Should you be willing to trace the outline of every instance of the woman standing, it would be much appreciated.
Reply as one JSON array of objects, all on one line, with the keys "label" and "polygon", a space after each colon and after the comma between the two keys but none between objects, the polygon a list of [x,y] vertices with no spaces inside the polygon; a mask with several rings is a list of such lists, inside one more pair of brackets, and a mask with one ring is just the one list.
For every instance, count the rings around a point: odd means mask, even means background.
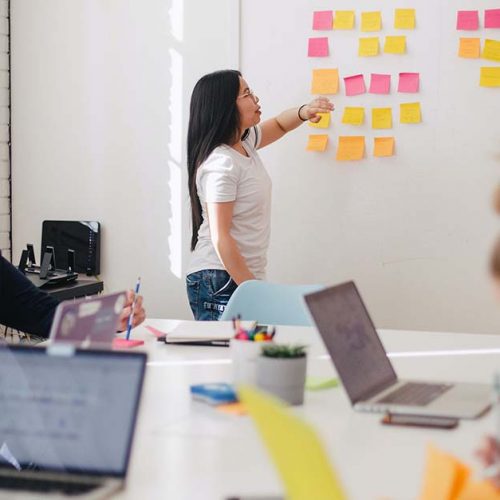
[{"label": "woman standing", "polygon": [[249,279],[264,279],[270,232],[271,181],[256,151],[274,142],[306,121],[318,122],[320,118],[316,113],[333,111],[333,105],[327,98],[319,98],[298,108],[287,110],[259,125],[261,113],[259,100],[237,70],[223,70],[206,75],[197,82],[191,97],[188,137],[188,179],[192,218],[191,259],[186,279],[189,302],[196,320],[218,320],[237,285]]}]

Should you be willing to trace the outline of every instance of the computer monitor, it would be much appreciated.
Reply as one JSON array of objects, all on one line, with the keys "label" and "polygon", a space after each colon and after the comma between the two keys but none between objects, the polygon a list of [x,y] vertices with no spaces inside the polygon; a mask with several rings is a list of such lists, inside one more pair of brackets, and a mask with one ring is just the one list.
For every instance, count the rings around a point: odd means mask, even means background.
[{"label": "computer monitor", "polygon": [[41,262],[47,246],[53,247],[55,252],[57,269],[68,269],[68,249],[74,250],[75,254],[75,262],[74,271],[91,275],[96,275],[100,274],[100,238],[101,234],[100,223],[96,221],[78,221],[44,220],[42,226],[42,245],[40,262]]}]

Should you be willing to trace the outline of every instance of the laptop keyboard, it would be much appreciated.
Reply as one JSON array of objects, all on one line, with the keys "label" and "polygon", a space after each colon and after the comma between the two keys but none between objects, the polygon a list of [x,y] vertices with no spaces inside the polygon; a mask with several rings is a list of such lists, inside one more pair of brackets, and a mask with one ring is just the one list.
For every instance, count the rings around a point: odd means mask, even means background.
[{"label": "laptop keyboard", "polygon": [[454,385],[450,384],[439,384],[417,383],[409,382],[390,393],[376,402],[378,403],[393,404],[417,406],[424,406],[428,404],[436,398],[448,390]]},{"label": "laptop keyboard", "polygon": [[102,485],[99,483],[81,483],[70,481],[65,481],[29,478],[20,476],[0,476],[0,489],[21,490],[45,493],[53,491],[59,492],[68,495],[78,495],[86,493]]}]

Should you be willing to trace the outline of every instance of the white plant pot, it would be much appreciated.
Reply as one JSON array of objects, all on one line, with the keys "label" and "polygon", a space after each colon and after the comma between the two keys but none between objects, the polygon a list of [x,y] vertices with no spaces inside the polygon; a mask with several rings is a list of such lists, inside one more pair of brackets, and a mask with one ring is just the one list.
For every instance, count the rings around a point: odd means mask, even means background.
[{"label": "white plant pot", "polygon": [[298,358],[273,358],[260,355],[257,360],[257,386],[262,389],[274,395],[292,405],[303,405],[307,360],[306,356]]},{"label": "white plant pot", "polygon": [[234,384],[245,384],[256,385],[256,362],[262,351],[262,347],[274,343],[271,341],[264,341],[258,342],[245,340],[231,339],[230,348],[233,365],[233,380]]}]

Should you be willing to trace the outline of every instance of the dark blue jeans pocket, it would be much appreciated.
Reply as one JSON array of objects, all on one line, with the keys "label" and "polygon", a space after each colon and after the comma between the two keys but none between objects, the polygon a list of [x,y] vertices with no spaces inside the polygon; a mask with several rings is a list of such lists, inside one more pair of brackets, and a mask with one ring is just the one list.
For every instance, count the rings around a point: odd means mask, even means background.
[{"label": "dark blue jeans pocket", "polygon": [[238,286],[225,270],[215,270],[211,269],[192,273],[186,277],[186,283],[188,296],[191,309],[196,320],[218,320],[224,310],[227,303]]}]

